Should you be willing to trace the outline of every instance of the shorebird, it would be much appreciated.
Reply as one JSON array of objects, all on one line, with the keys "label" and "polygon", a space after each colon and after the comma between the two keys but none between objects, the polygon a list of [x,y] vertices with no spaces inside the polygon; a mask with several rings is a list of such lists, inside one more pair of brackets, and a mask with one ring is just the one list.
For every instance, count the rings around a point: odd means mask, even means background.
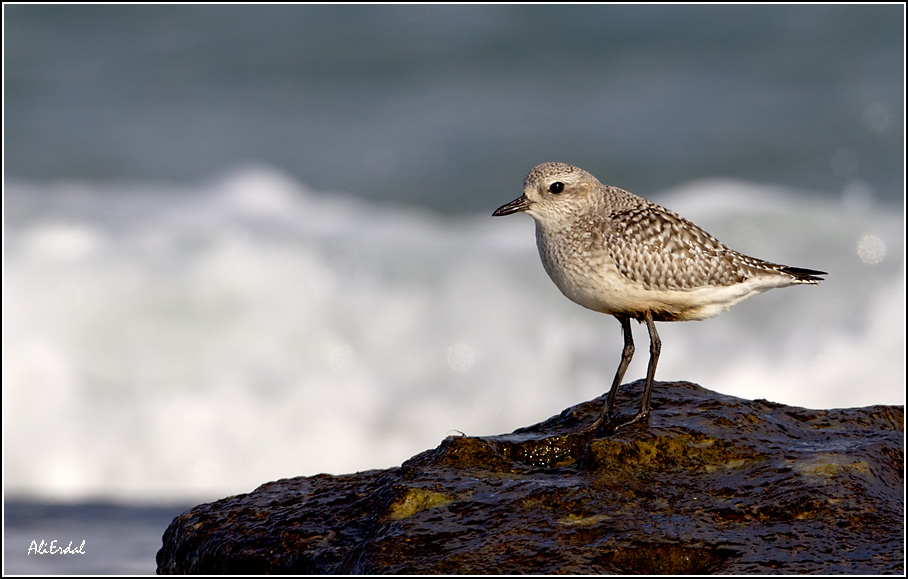
[{"label": "shorebird", "polygon": [[[654,321],[704,320],[727,310],[744,299],[773,288],[802,284],[817,284],[827,272],[787,266],[753,258],[730,249],[695,224],[673,212],[625,190],[603,184],[585,170],[563,163],[542,163],[531,170],[524,181],[524,194],[494,211],[493,217],[525,212],[535,219],[537,247],[545,270],[564,296],[586,308],[617,317],[625,340],[621,360],[599,418],[583,430],[596,430],[602,425],[615,429],[647,418],[661,345]],[[635,350],[630,324],[631,318],[646,324],[650,339],[650,355],[640,412],[629,418],[612,420],[616,394]]]}]

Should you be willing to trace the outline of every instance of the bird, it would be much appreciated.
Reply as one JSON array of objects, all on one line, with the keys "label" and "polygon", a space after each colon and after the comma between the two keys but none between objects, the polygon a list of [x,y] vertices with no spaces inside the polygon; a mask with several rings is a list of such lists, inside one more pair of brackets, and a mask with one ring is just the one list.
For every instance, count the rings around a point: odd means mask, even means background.
[{"label": "bird", "polygon": [[[817,285],[826,272],[768,262],[734,251],[692,222],[674,212],[620,188],[603,184],[587,171],[565,163],[549,162],[535,166],[525,177],[523,195],[493,211],[494,218],[522,212],[534,218],[537,247],[545,271],[565,297],[585,308],[615,317],[621,325],[624,342],[620,363],[599,416],[583,430],[596,431],[601,427],[612,431],[648,419],[656,368],[662,347],[654,322],[704,320],[725,311],[745,299],[773,288],[804,284]],[[640,411],[622,418],[612,416],[617,392],[635,351],[630,323],[632,319],[646,324],[650,340],[650,354]]]}]

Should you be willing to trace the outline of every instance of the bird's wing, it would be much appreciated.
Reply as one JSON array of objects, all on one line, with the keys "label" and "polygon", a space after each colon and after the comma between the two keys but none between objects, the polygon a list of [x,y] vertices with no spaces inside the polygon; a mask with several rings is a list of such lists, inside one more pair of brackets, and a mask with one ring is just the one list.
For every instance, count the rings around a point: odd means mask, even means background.
[{"label": "bird's wing", "polygon": [[691,289],[714,285],[727,285],[743,281],[755,272],[754,266],[761,262],[733,251],[696,225],[671,211],[654,204],[621,210],[612,215],[603,233],[619,271],[628,278],[651,289]]}]

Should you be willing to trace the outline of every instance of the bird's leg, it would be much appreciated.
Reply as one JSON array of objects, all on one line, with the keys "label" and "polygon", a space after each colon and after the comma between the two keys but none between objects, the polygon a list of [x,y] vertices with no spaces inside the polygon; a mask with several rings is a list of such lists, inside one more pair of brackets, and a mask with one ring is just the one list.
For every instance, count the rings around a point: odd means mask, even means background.
[{"label": "bird's leg", "polygon": [[635,349],[630,323],[630,319],[624,316],[615,316],[621,324],[624,341],[624,346],[621,360],[600,416],[588,427],[584,430],[595,430],[602,424],[609,421],[614,406],[617,393],[619,387],[633,356]]},{"label": "bird's leg", "polygon": [[658,335],[652,316],[651,312],[645,312],[644,321],[647,326],[650,338],[650,355],[641,409],[637,415],[625,424],[630,424],[647,418],[649,414],[651,397],[654,384],[655,371],[661,350],[661,340]]},{"label": "bird's leg", "polygon": [[661,351],[661,340],[657,332],[651,311],[646,313],[645,320],[650,336],[651,343],[650,348],[650,361],[648,366],[645,390],[642,407],[642,412],[644,416],[649,414],[650,408],[650,404],[654,383],[655,373],[657,364]]},{"label": "bird's leg", "polygon": [[631,327],[629,318],[621,316],[618,319],[621,324],[624,338],[624,347],[622,353],[622,357],[607,398],[606,404],[604,408],[604,416],[607,420],[611,415],[615,402],[618,389],[621,384],[625,373],[632,359],[635,349]]},{"label": "bird's leg", "polygon": [[607,427],[609,431],[613,432],[623,427],[648,418],[650,410],[650,403],[654,381],[656,367],[661,350],[661,341],[656,330],[654,321],[650,312],[646,312],[643,320],[646,324],[650,335],[650,356],[641,409],[636,415],[631,418],[623,418],[613,421],[609,420]]}]

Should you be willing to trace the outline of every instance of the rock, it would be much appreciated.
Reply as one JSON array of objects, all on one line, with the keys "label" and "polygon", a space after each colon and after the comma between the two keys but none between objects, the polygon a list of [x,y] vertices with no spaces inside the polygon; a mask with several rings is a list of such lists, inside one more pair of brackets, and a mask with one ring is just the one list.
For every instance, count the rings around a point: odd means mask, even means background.
[{"label": "rock", "polygon": [[[506,435],[483,437],[456,436],[394,468],[339,476],[321,475],[274,481],[248,493],[197,506],[176,518],[166,531],[157,557],[158,573],[432,574],[603,573],[652,574],[805,574],[809,573],[896,574],[904,573],[903,407],[884,406],[850,409],[814,410],[724,396],[687,382],[657,383],[649,424],[636,424],[604,437],[578,433],[578,427],[594,419],[603,399],[583,403],[541,423]],[[618,408],[635,411],[643,387],[641,381],[622,387]]]}]

